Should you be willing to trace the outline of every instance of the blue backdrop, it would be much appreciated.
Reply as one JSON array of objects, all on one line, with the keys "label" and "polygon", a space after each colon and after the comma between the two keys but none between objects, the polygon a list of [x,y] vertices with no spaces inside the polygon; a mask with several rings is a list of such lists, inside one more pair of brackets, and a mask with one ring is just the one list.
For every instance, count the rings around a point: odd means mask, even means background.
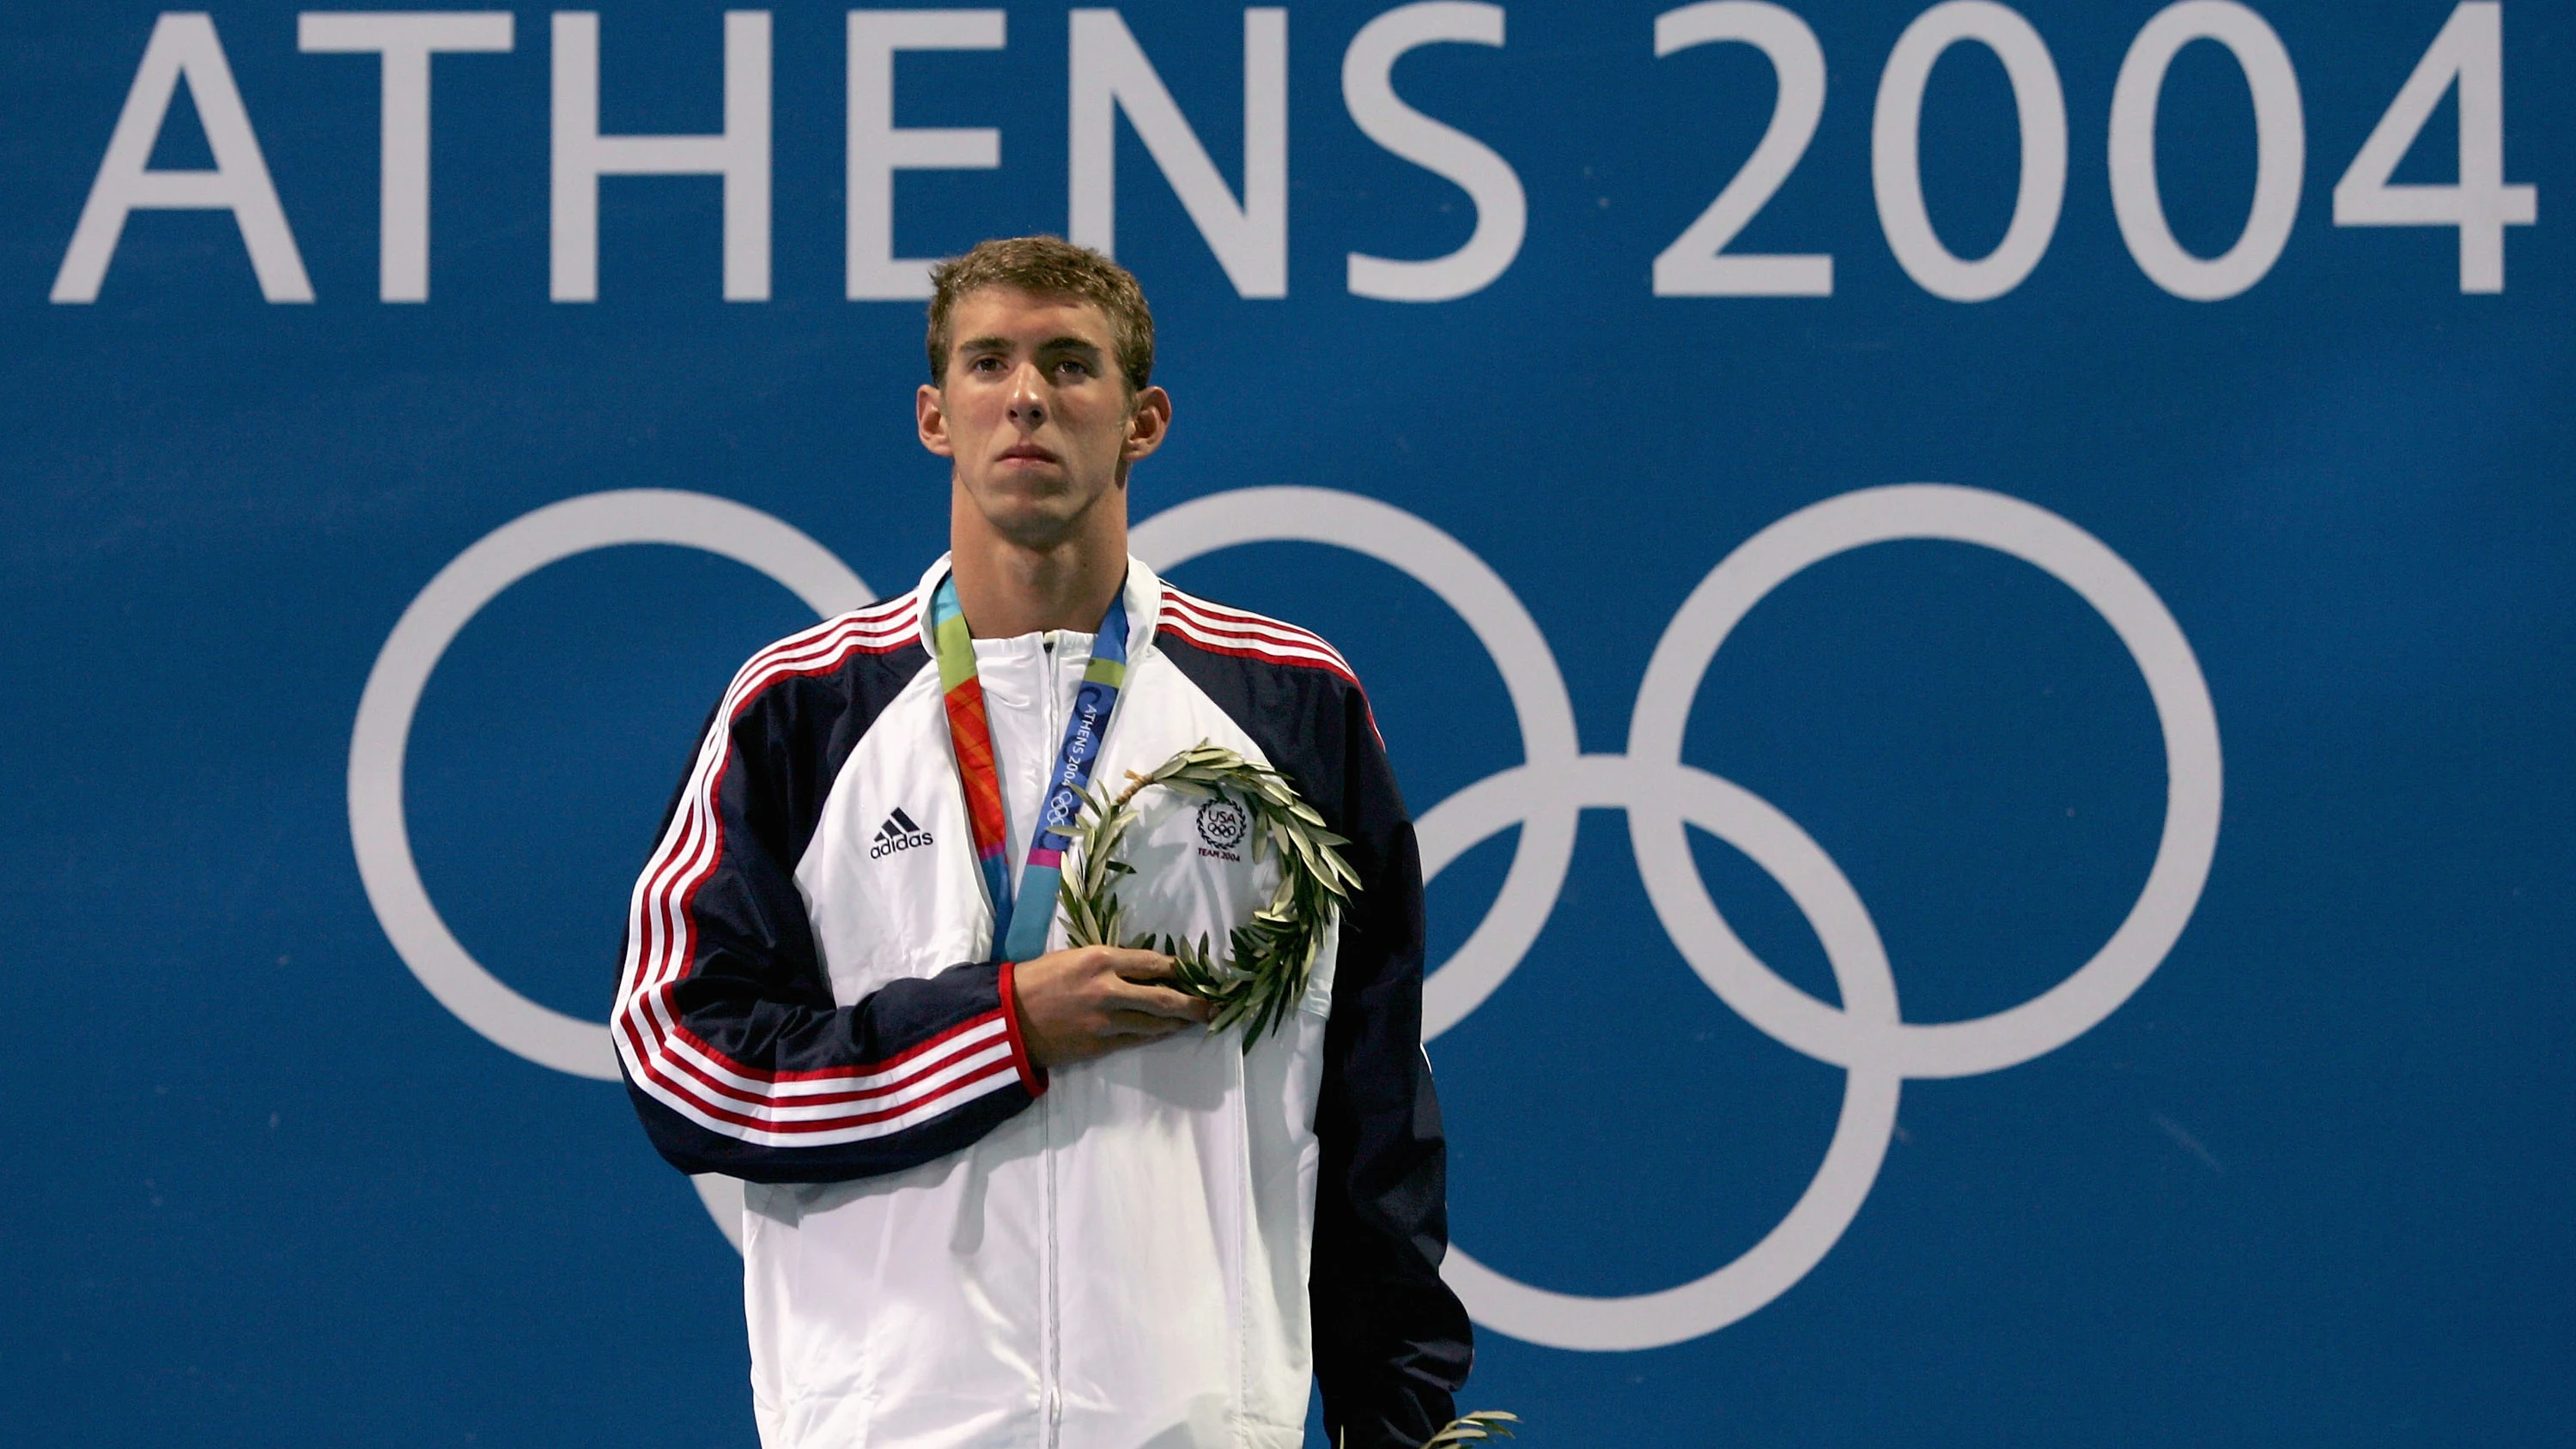
[{"label": "blue backdrop", "polygon": [[[2548,3],[2345,2],[1696,5],[1643,5],[1129,4],[1117,16],[1024,5],[944,24],[982,47],[900,51],[888,102],[838,5],[733,23],[735,111],[767,77],[768,155],[735,134],[734,174],[598,181],[594,300],[579,300],[581,22],[526,9],[446,30],[429,75],[426,263],[406,273],[405,67],[378,29],[229,0],[201,20],[128,4],[15,3],[0,13],[0,680],[0,971],[10,1015],[0,1298],[0,1423],[17,1444],[750,1445],[734,1253],[580,1053],[610,993],[621,904],[703,712],[740,658],[809,619],[825,550],[877,591],[906,587],[944,540],[945,475],[906,430],[922,322],[901,267],[851,270],[851,116],[864,154],[950,167],[854,173],[901,259],[1030,229],[1114,237],[1156,304],[1175,434],[1135,481],[1137,518],[1251,488],[1333,489],[1221,499],[1152,532],[1187,587],[1316,627],[1359,669],[1435,855],[1435,960],[1494,922],[1432,992],[1463,1286],[1483,1326],[1470,1403],[1520,1410],[1533,1444],[2549,1444],[2576,1412],[2575,1074],[2576,769],[2569,178],[2571,15]],[[722,6],[605,2],[595,32],[601,133],[713,134],[728,124]],[[467,549],[547,505],[618,490],[681,490],[762,513],[637,494],[540,516],[454,574]],[[489,974],[479,1025],[441,1002]],[[367,745],[361,696],[400,729]]]}]

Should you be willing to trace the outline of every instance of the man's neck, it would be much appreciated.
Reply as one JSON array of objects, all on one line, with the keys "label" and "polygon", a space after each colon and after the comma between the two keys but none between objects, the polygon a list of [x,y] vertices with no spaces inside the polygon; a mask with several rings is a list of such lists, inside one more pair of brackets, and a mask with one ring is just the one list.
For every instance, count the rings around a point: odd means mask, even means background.
[{"label": "man's neck", "polygon": [[1051,546],[1032,547],[979,528],[952,528],[952,568],[960,604],[972,636],[998,638],[1050,630],[1096,631],[1125,578],[1128,563],[1125,529],[1086,528]]}]

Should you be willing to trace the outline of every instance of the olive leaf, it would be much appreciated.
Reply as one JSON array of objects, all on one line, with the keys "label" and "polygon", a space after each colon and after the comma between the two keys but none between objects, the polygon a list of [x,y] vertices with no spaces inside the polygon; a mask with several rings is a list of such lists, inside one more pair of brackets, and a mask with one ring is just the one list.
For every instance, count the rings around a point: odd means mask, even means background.
[{"label": "olive leaf", "polygon": [[1507,1438],[1515,1437],[1509,1425],[1519,1423],[1518,1416],[1507,1412],[1487,1410],[1474,1412],[1455,1419],[1425,1442],[1421,1449],[1440,1449],[1444,1446],[1462,1445],[1494,1437]]}]

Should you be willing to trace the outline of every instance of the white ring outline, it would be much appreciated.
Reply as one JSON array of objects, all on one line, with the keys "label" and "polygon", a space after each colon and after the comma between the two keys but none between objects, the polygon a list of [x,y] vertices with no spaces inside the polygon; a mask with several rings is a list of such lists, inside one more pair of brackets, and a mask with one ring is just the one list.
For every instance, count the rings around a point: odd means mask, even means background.
[{"label": "white ring outline", "polygon": [[[1659,641],[1639,690],[1627,755],[1569,755],[1571,708],[1551,653],[1509,588],[1455,539],[1391,505],[1326,489],[1245,489],[1184,503],[1136,529],[1136,551],[1161,568],[1240,542],[1309,541],[1346,547],[1406,571],[1458,610],[1500,667],[1522,722],[1528,761],[1451,795],[1418,822],[1426,882],[1471,845],[1517,822],[1524,827],[1513,865],[1486,922],[1424,983],[1426,1042],[1499,987],[1553,909],[1583,805],[1625,808],[1638,864],[1660,921],[1704,982],[1758,1030],[1848,1072],[1844,1101],[1824,1162],[1787,1217],[1750,1250],[1707,1276],[1655,1293],[1598,1298],[1537,1289],[1486,1267],[1454,1244],[1443,1273],[1479,1322],[1543,1346],[1608,1352],[1662,1346],[1711,1333],[1762,1307],[1812,1269],[1845,1231],[1874,1182],[1893,1128],[1902,1079],[1986,1073],[2048,1052],[2095,1026],[2153,974],[2195,908],[2215,849],[2223,780],[2213,705],[2189,643],[2150,586],[2118,555],[2063,517],[2003,494],[1939,484],[1905,484],[1841,494],[1782,518],[1734,550],[1695,588]],[[2033,564],[2070,587],[2109,622],[2145,676],[2167,749],[2167,816],[2146,886],[2112,939],[2070,978],[2024,1005],[1965,1023],[1903,1024],[1875,925],[1839,870],[1809,836],[1764,801],[1679,759],[1689,707],[1719,646],[1757,601],[1805,567],[1856,547],[1908,538],[1977,543]],[[1845,1007],[1831,1008],[1781,979],[1743,947],[1705,893],[1682,825],[1706,828],[1776,877],[1824,944]],[[1510,909],[1525,883],[1546,891],[1539,909]],[[1529,729],[1530,704],[1539,705],[1543,742]],[[1470,955],[1489,940],[1509,955]],[[1468,984],[1443,991],[1463,963]]]},{"label": "white ring outline", "polygon": [[1628,759],[1677,766],[1689,707],[1718,648],[1753,605],[1791,576],[1824,559],[1868,544],[1919,539],[1977,544],[2031,563],[2069,587],[2109,623],[2144,675],[2165,745],[2168,804],[2155,859],[2134,906],[2102,948],[2067,980],[2019,1006],[1974,1020],[1932,1024],[1860,1022],[1788,984],[1744,950],[1709,903],[1675,813],[1652,791],[1640,791],[1630,809],[1631,837],[1657,915],[1694,968],[1728,1006],[1770,1036],[1818,1060],[1849,1067],[1865,1060],[1890,1064],[1910,1078],[1944,1078],[1989,1073],[2053,1051],[2105,1019],[2152,974],[2183,931],[2202,891],[2215,852],[2222,802],[2222,764],[2213,704],[2190,644],[2151,587],[2110,548],[2055,513],[2004,495],[1948,485],[1910,484],[1860,490],[1810,505],[1766,527],[1720,562],[1684,602],[1650,659],[1632,717]]},{"label": "white ring outline", "polygon": [[746,505],[710,495],[675,490],[635,489],[590,493],[538,508],[487,534],[439,571],[405,610],[374,661],[355,716],[348,769],[348,811],[353,849],[367,897],[400,958],[435,999],[479,1034],[527,1060],[573,1075],[613,1082],[620,1077],[606,1024],[568,1016],[529,999],[493,976],[458,942],[430,901],[411,850],[403,797],[404,764],[413,717],[430,676],[453,639],[478,612],[508,587],[546,565],[595,549],[628,544],[670,544],[712,552],[761,571],[826,618],[873,601],[874,594],[838,557],[790,524]]}]

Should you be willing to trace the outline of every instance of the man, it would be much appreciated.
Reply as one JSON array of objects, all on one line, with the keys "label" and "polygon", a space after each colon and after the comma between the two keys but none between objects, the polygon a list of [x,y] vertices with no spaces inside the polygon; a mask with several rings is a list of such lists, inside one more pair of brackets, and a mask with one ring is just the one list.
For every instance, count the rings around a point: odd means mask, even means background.
[{"label": "man", "polygon": [[[1173,590],[1126,550],[1128,471],[1165,439],[1172,403],[1151,381],[1152,322],[1134,278],[1099,254],[1042,236],[986,243],[937,271],[917,423],[923,446],[951,462],[952,549],[910,593],[793,636],[753,657],[720,703],[634,895],[613,1027],[630,1094],[657,1148],[680,1169],[746,1178],[746,1294],[757,1418],[767,1448],[1285,1449],[1301,1440],[1310,1381],[1320,1381],[1327,1427],[1353,1449],[1412,1449],[1448,1420],[1470,1359],[1470,1327],[1436,1270],[1446,1246],[1442,1136],[1418,1027],[1423,920],[1415,843],[1362,691],[1341,657],[1314,634]],[[1046,862],[1028,863],[1041,801],[1088,765],[1109,786],[1205,738],[1280,770],[1341,836],[1362,885],[1317,959],[1310,988],[1274,1035],[1210,1034],[1205,1003],[1170,988],[1168,958],[1132,949],[1065,949]],[[1278,862],[1253,858],[1227,808],[1156,790],[1122,848],[1129,928],[1221,941],[1270,896]]]}]

